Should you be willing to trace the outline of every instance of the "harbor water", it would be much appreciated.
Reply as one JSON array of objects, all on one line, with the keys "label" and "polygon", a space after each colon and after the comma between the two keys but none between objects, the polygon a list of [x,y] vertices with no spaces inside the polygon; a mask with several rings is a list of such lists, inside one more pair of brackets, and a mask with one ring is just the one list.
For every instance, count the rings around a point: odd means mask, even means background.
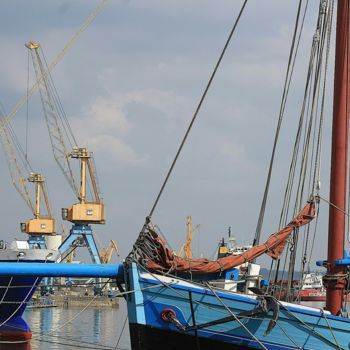
[{"label": "harbor water", "polygon": [[119,307],[115,308],[104,307],[102,308],[77,308],[73,307],[67,308],[58,307],[46,308],[37,308],[25,310],[24,318],[32,329],[33,337],[31,341],[29,350],[47,350],[97,349],[109,349],[130,350],[130,345],[128,327],[126,320],[126,306],[124,300],[120,299]]}]

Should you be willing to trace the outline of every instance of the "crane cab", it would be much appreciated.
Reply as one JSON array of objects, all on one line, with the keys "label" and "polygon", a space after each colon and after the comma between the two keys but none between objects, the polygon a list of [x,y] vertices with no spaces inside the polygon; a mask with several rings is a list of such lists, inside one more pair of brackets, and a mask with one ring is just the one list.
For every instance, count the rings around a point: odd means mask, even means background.
[{"label": "crane cab", "polygon": [[104,203],[86,202],[84,203],[79,203],[73,204],[73,206],[69,208],[62,208],[62,219],[69,221],[76,224],[105,224],[105,218]]},{"label": "crane cab", "polygon": [[21,230],[23,232],[28,234],[32,236],[51,235],[55,235],[55,220],[51,218],[35,218],[30,220],[29,220],[20,224]]}]

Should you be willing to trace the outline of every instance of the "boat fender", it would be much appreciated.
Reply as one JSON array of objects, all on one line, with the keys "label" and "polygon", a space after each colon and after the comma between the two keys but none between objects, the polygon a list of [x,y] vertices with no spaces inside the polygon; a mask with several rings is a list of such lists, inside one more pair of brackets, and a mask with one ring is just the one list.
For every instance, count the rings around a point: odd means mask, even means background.
[{"label": "boat fender", "polygon": [[185,330],[185,328],[181,323],[176,317],[176,313],[173,309],[169,308],[165,308],[167,309],[162,310],[160,314],[161,318],[164,322],[166,322],[170,323],[174,325],[182,332],[186,331]]}]

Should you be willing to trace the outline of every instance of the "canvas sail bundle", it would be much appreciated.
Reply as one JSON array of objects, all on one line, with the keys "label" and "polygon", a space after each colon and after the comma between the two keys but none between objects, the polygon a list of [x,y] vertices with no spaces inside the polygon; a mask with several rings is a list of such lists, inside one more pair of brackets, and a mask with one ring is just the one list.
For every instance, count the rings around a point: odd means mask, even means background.
[{"label": "canvas sail bundle", "polygon": [[274,259],[276,259],[282,254],[288,238],[294,230],[311,222],[315,216],[315,209],[314,202],[310,201],[290,223],[279,231],[273,234],[262,244],[255,246],[243,253],[238,255],[230,255],[214,261],[205,258],[191,259],[181,258],[168,248],[165,242],[156,232],[149,228],[145,233],[141,234],[134,246],[133,252],[131,254],[135,260],[139,262],[147,268],[154,271],[165,272],[189,272],[192,274],[201,274],[216,273],[231,269],[242,264],[253,260],[266,253]]}]

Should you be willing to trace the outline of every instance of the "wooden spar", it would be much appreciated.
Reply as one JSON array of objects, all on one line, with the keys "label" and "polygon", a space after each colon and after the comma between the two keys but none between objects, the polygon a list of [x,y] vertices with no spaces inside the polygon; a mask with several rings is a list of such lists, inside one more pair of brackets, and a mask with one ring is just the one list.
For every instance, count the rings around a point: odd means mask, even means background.
[{"label": "wooden spar", "polygon": [[328,252],[328,259],[327,274],[324,279],[327,290],[326,307],[333,315],[339,314],[341,310],[345,285],[344,271],[342,266],[335,266],[335,260],[344,258],[345,222],[346,195],[347,182],[348,118],[348,97],[349,69],[348,65],[349,7],[349,0],[338,0],[336,37],[335,60],[334,85],[333,110],[332,145],[331,160],[330,196],[329,219]]}]

